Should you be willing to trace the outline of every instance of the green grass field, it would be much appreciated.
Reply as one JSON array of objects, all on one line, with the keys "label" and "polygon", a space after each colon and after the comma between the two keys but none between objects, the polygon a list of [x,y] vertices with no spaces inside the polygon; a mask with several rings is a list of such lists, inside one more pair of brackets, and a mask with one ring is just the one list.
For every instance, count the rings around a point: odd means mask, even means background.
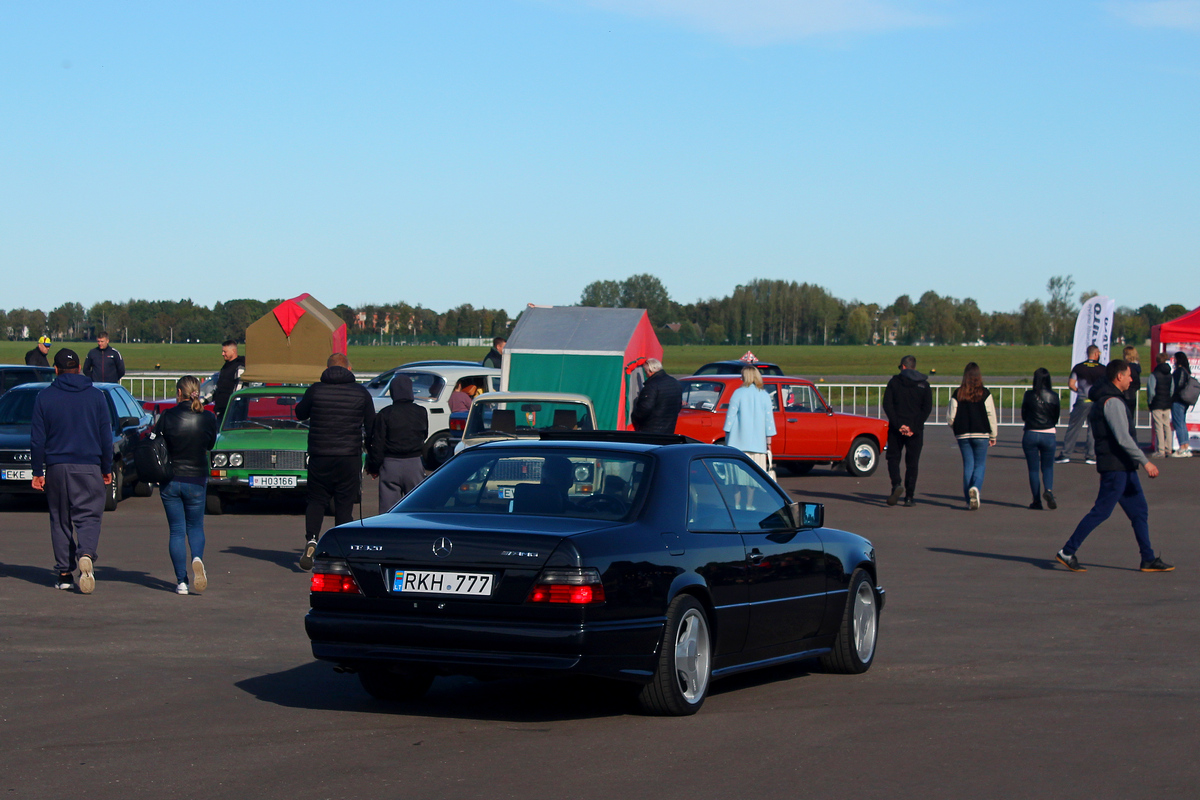
[{"label": "green grass field", "polygon": [[[973,360],[979,363],[985,377],[998,376],[1027,380],[1038,366],[1049,368],[1056,384],[1064,384],[1070,364],[1070,348],[1011,346],[968,347],[956,346],[922,347],[810,346],[767,346],[751,348],[758,358],[780,364],[786,373],[804,376],[883,376],[893,374],[900,357],[909,351],[917,356],[919,369],[927,373],[934,369],[939,383],[957,379],[966,363]],[[216,344],[117,344],[129,370],[153,370],[157,365],[164,372],[210,373],[220,368],[220,347]],[[482,360],[488,348],[416,346],[350,347],[350,358],[358,374],[372,374],[409,361],[433,359]],[[740,357],[746,348],[730,346],[678,346],[665,348],[664,360],[667,371],[675,375],[687,375],[707,361]],[[0,342],[0,363],[23,363],[24,353],[33,346],[33,342]],[[84,356],[93,343],[65,343]],[[51,354],[63,345],[54,343]]]}]

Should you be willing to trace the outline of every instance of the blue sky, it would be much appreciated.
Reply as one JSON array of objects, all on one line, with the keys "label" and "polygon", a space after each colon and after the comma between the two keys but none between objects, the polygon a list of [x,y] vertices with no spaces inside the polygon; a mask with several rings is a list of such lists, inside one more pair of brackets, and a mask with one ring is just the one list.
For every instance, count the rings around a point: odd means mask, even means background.
[{"label": "blue sky", "polygon": [[488,2],[22,3],[8,0],[0,9],[0,305],[51,308],[63,302],[130,298],[216,300],[312,293],[328,305],[406,300],[441,310],[461,303],[518,310],[527,303],[573,304],[587,282],[645,272],[656,273],[679,302],[720,295],[756,276],[819,283],[841,298],[886,303],[903,293],[974,297],[985,310],[1012,310],[1060,273],[1129,305],[1200,304],[1194,284],[1200,243],[1200,0],[987,3],[952,0],[494,0]]}]

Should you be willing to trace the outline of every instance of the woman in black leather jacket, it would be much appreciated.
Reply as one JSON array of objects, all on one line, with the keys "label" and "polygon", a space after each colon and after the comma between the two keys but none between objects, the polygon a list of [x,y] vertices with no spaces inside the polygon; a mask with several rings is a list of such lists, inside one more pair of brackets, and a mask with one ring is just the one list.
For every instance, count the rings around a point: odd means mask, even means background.
[{"label": "woman in black leather jacket", "polygon": [[1046,368],[1038,368],[1033,375],[1033,387],[1025,392],[1022,404],[1022,418],[1024,425],[1022,445],[1027,461],[1030,486],[1033,500],[1028,508],[1038,510],[1043,509],[1042,498],[1050,509],[1058,507],[1053,492],[1054,455],[1056,444],[1056,429],[1060,416],[1060,396],[1052,387],[1050,374]]},{"label": "woman in black leather jacket", "polygon": [[206,570],[202,561],[205,541],[203,526],[210,451],[216,440],[218,425],[215,415],[205,409],[199,397],[200,381],[190,374],[177,381],[177,405],[163,412],[154,430],[165,440],[174,477],[167,483],[160,485],[160,494],[170,529],[169,550],[174,569],[178,595],[190,594],[187,579],[187,549],[191,547],[193,578],[190,589],[201,593],[207,586]]}]

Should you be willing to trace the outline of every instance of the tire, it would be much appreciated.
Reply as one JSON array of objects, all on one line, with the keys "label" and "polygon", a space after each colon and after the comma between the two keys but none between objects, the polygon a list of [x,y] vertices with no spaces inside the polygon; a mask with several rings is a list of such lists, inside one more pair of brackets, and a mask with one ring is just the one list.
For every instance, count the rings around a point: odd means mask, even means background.
[{"label": "tire", "polygon": [[141,481],[138,481],[134,484],[133,491],[134,496],[139,497],[147,497],[152,496],[154,487],[153,484]]},{"label": "tire", "polygon": [[694,597],[684,594],[676,597],[668,608],[663,638],[660,644],[657,669],[650,683],[643,687],[638,697],[639,706],[647,714],[666,716],[682,716],[695,714],[703,704],[711,678],[711,662],[714,646],[705,609]]},{"label": "tire", "polygon": [[861,569],[856,569],[850,579],[847,603],[832,650],[821,658],[822,665],[830,672],[849,674],[860,674],[868,670],[873,662],[877,647],[879,610],[878,600],[870,574]]},{"label": "tire", "polygon": [[865,436],[856,438],[853,442],[844,463],[847,470],[851,475],[858,477],[867,477],[873,474],[879,466],[879,446],[871,439]]},{"label": "tire", "polygon": [[453,455],[453,448],[448,430],[442,431],[429,438],[425,445],[423,455],[425,469],[431,472],[438,468]]},{"label": "tire", "polygon": [[434,677],[433,672],[418,670],[394,670],[381,667],[359,669],[358,676],[361,684],[365,691],[377,700],[388,702],[403,702],[415,700],[424,695],[432,684]]},{"label": "tire", "polygon": [[223,497],[219,493],[211,492],[206,495],[205,510],[206,514],[215,516],[224,514],[226,508],[226,503]]},{"label": "tire", "polygon": [[104,509],[107,512],[115,511],[124,494],[124,484],[123,471],[119,465],[114,465],[113,470],[111,483],[105,488],[108,490],[106,495]]},{"label": "tire", "polygon": [[781,468],[788,474],[795,476],[804,476],[811,472],[815,465],[814,462],[796,461],[776,461],[775,463],[777,468]]}]

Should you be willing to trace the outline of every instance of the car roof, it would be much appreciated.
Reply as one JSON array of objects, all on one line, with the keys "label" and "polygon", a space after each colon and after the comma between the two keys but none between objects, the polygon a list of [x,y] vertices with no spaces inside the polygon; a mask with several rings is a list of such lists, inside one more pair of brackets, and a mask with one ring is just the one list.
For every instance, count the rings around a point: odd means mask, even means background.
[{"label": "car roof", "polygon": [[37,365],[15,364],[0,364],[0,369],[16,368],[21,369],[53,370],[53,367],[49,367]]},{"label": "car roof", "polygon": [[[588,438],[584,432],[561,432],[562,435],[542,435],[542,439],[508,439],[483,443],[463,452],[500,449],[601,450],[615,452],[645,453],[666,448],[690,452],[696,450],[706,453],[729,453],[729,448],[722,445],[707,445],[682,436],[660,435],[666,441],[636,441],[632,436],[630,440],[621,441],[607,440],[603,438]],[[620,435],[628,432],[616,431],[598,431],[587,433]],[[657,435],[642,435],[650,438]]]},{"label": "car roof", "polygon": [[501,370],[496,368],[484,367],[476,363],[465,365],[439,365],[421,366],[407,365],[397,368],[392,372],[418,372],[431,373],[443,378],[453,376],[458,377],[468,375],[477,375],[488,376],[501,374]]},{"label": "car roof", "polygon": [[394,368],[398,370],[412,367],[445,366],[479,367],[483,366],[480,362],[465,360],[440,359],[433,359],[406,363]]},{"label": "car roof", "polygon": [[269,394],[292,393],[302,394],[308,389],[307,385],[291,384],[286,384],[282,385],[274,385],[246,387],[235,392],[234,395],[257,394]]},{"label": "car roof", "polygon": [[[35,390],[40,391],[51,386],[52,382],[27,382],[13,387],[8,390],[9,392],[16,391],[31,391]],[[109,391],[118,388],[122,388],[120,384],[104,382],[94,382],[93,386],[103,391]]]},{"label": "car roof", "polygon": [[[684,381],[696,380],[711,381],[722,381],[726,382],[742,380],[740,375],[730,374],[706,374],[702,375],[694,375],[681,377],[677,380]],[[798,376],[786,375],[762,375],[762,378],[765,383],[769,382],[773,383],[782,381],[797,382],[818,388],[811,379]]]},{"label": "car roof", "polygon": [[743,367],[748,366],[758,366],[777,367],[777,363],[765,361],[754,361],[748,362],[737,359],[727,359],[708,362],[702,365],[701,369],[705,367],[719,365]]},{"label": "car roof", "polygon": [[508,402],[516,400],[526,400],[552,402],[576,402],[586,404],[591,404],[592,400],[588,396],[576,393],[554,392],[537,392],[510,391],[506,392],[490,392],[476,396],[476,401],[485,400],[493,402]]}]

